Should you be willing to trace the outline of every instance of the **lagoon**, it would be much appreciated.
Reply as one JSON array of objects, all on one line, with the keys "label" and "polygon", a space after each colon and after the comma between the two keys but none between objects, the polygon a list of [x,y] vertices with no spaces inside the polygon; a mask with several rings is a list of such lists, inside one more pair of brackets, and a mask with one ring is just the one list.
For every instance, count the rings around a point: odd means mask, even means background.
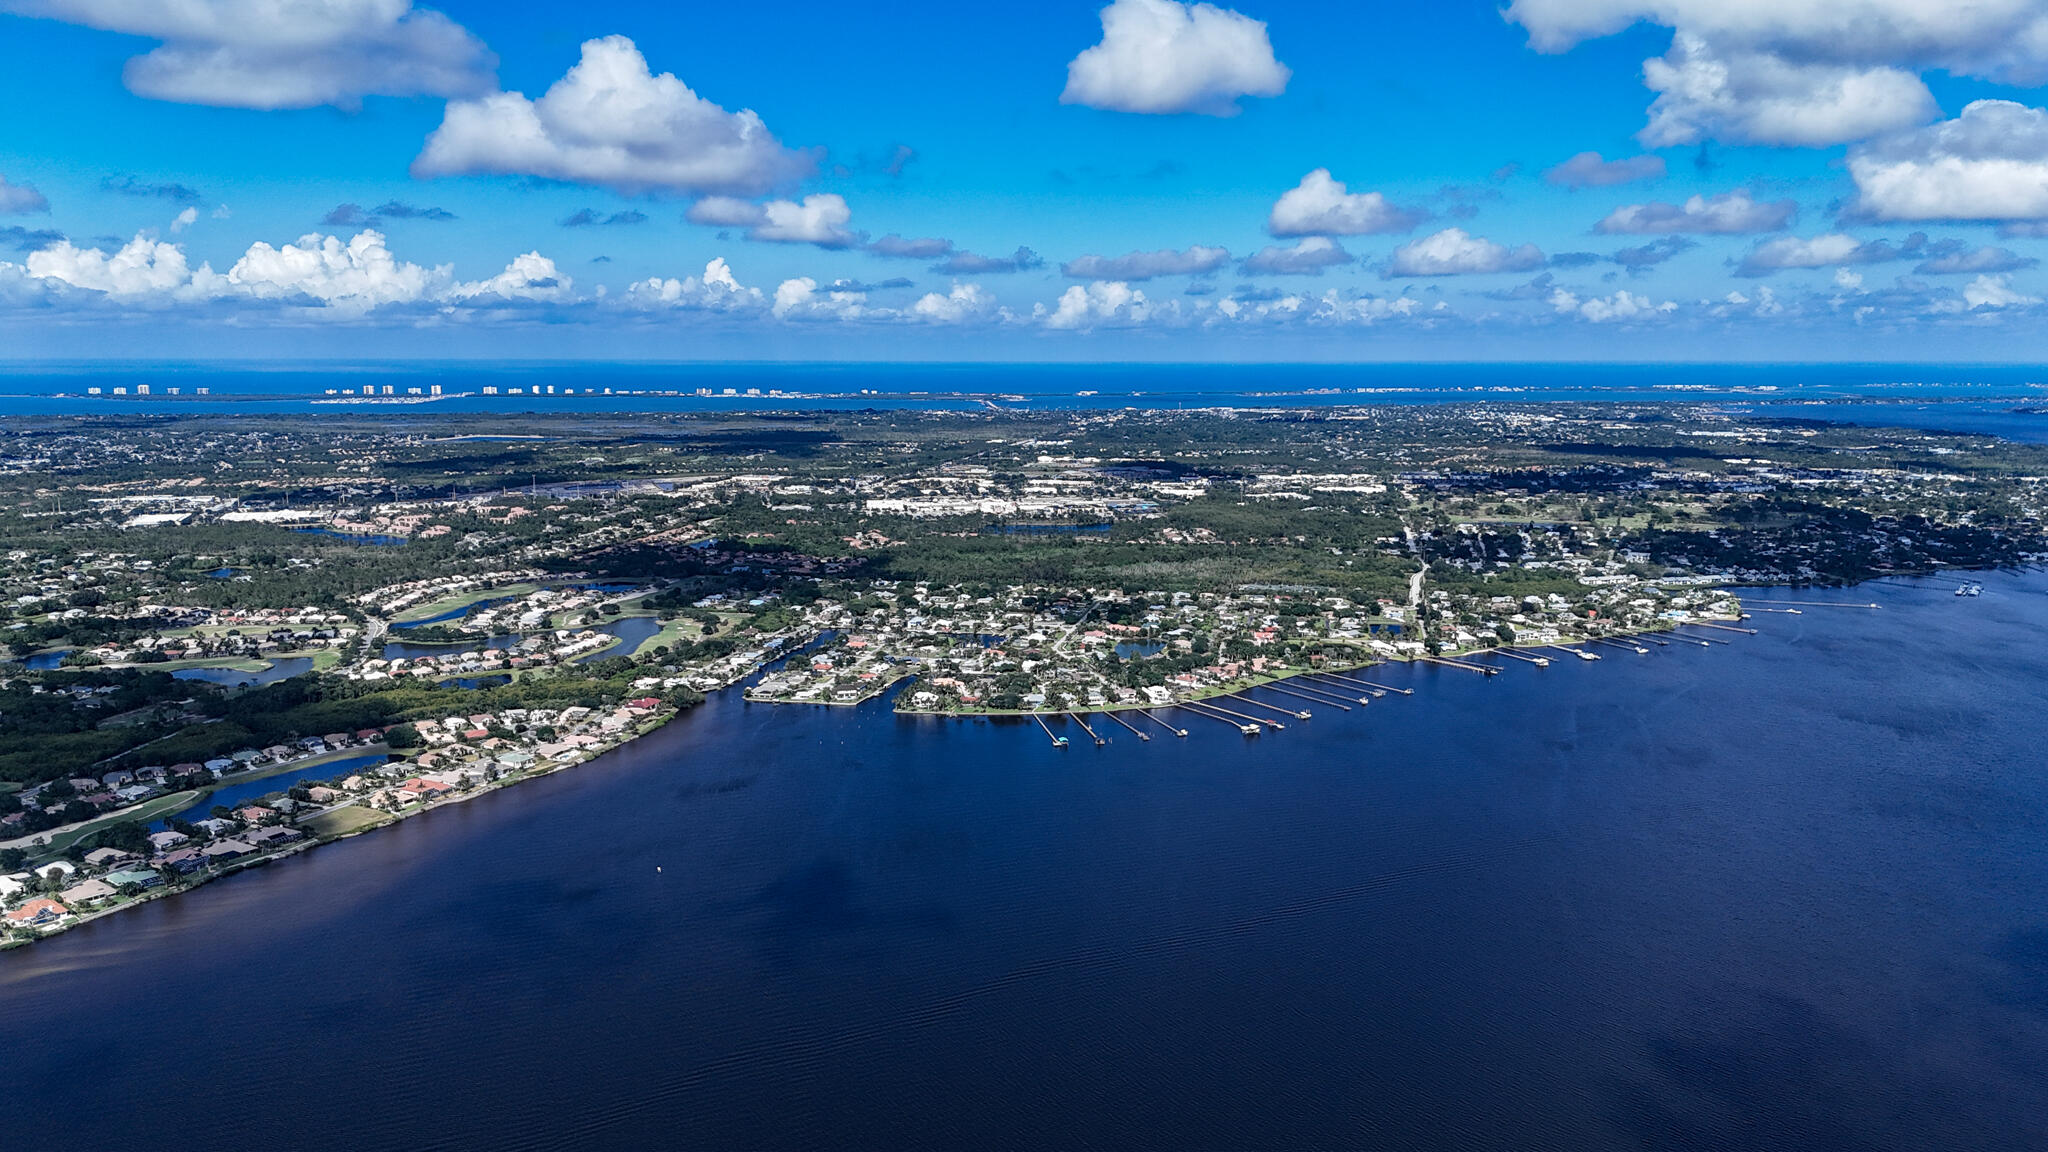
[{"label": "lagoon", "polygon": [[[1051,748],[1035,725],[745,704],[732,692],[600,760],[123,913],[0,958],[0,1075],[20,1090],[10,1138],[30,1147],[941,1149],[1120,1148],[1635,1149],[1639,1148],[2016,1149],[2048,1146],[2048,647],[2048,577],[1995,575],[1976,599],[1936,582],[1756,594],[1753,600],[1878,600],[1885,608],[1758,615],[1759,636],[1478,676],[1451,668],[1382,667],[1374,678],[1417,691],[1249,740],[1207,723],[1188,738]],[[190,1125],[190,1081],[161,1073],[202,1055],[207,1075],[263,1102]]]}]

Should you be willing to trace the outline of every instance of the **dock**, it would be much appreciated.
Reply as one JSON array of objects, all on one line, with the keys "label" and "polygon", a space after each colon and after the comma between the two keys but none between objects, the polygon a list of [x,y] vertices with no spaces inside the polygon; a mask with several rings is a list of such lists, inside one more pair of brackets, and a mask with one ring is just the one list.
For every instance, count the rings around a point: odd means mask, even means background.
[{"label": "dock", "polygon": [[[1298,686],[1274,683],[1259,686],[1267,690],[1315,703],[1320,703],[1350,711],[1351,705],[1329,693],[1316,693],[1305,685]],[[1358,704],[1368,703],[1368,698],[1359,697]]]},{"label": "dock", "polygon": [[1115,711],[1106,711],[1102,713],[1111,720],[1125,728],[1142,741],[1150,742],[1150,734],[1141,731],[1124,720]]},{"label": "dock", "polygon": [[[1744,634],[1753,636],[1758,634],[1756,629],[1714,623],[1702,621],[1697,621],[1695,626]],[[1870,607],[1876,608],[1876,604]]]},{"label": "dock", "polygon": [[1252,699],[1241,694],[1235,694],[1222,698],[1229,699],[1242,706],[1257,707],[1271,711],[1303,721],[1312,719],[1312,714],[1305,710],[1291,710]]},{"label": "dock", "polygon": [[1159,717],[1151,709],[1138,709],[1140,714],[1160,725],[1178,738],[1186,738],[1189,734],[1187,730],[1168,723]]},{"label": "dock", "polygon": [[1063,749],[1069,746],[1069,740],[1052,732],[1040,713],[1032,713],[1033,718],[1050,739],[1053,747]]},{"label": "dock", "polygon": [[1176,706],[1190,711],[1194,714],[1219,721],[1239,730],[1243,735],[1252,736],[1259,735],[1262,730],[1257,723],[1242,723],[1228,718],[1220,709],[1212,711],[1199,702],[1189,701],[1181,701]]},{"label": "dock", "polygon": [[1454,659],[1437,656],[1422,655],[1416,658],[1420,661],[1452,667],[1475,672],[1488,676],[1499,675],[1500,669],[1470,663]]},{"label": "dock", "polygon": [[1631,641],[1612,637],[1590,637],[1588,643],[1592,644],[1604,644],[1609,646],[1622,648],[1640,655],[1648,655],[1650,650]]},{"label": "dock", "polygon": [[1534,664],[1540,667],[1548,667],[1550,663],[1549,658],[1531,655],[1521,652],[1510,646],[1500,646],[1489,650],[1490,652]]},{"label": "dock", "polygon": [[1575,648],[1563,645],[1551,645],[1550,648],[1574,656],[1583,661],[1596,661],[1602,659],[1598,654],[1592,653],[1579,648]]},{"label": "dock", "polygon": [[1098,747],[1107,746],[1108,740],[1096,733],[1079,713],[1068,713],[1068,718],[1079,724]]},{"label": "dock", "polygon": [[1356,685],[1382,693],[1390,692],[1405,695],[1414,695],[1414,689],[1394,687],[1366,681],[1346,675],[1325,672],[1313,674],[1313,678],[1333,680],[1346,685]]}]

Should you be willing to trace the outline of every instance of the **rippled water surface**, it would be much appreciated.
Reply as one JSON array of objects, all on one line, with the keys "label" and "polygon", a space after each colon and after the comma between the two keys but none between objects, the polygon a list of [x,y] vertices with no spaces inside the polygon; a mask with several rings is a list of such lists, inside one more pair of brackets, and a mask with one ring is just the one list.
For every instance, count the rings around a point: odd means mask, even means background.
[{"label": "rippled water surface", "polygon": [[1380,669],[1375,678],[1417,690],[1248,740],[1212,721],[1184,720],[1192,736],[1053,749],[1035,726],[897,718],[883,710],[749,706],[729,695],[617,754],[0,956],[0,1079],[10,1099],[10,1148],[1176,1149],[2041,1148],[2048,1140],[2048,578],[1993,577],[1975,600],[1927,584],[1769,597],[1882,601],[1885,608],[1757,615],[1758,637],[1480,676],[1452,669]]}]

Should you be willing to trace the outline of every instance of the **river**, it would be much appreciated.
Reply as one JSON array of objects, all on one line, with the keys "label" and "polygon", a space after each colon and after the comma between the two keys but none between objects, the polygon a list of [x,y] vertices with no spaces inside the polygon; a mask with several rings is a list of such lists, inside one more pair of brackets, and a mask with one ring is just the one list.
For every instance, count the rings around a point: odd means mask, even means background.
[{"label": "river", "polygon": [[584,767],[447,808],[0,956],[0,1079],[11,1103],[9,1143],[25,1148],[1478,1149],[1786,1148],[1848,1150],[2048,1147],[2048,646],[2048,578],[1991,576],[1981,598],[1954,598],[1941,582],[1755,597],[1883,603],[1756,616],[1760,636],[1480,676],[1450,668],[1380,668],[1373,678],[1417,690],[1252,739],[1190,718],[1191,736],[1053,749],[1033,724],[899,718],[882,709],[775,708],[723,693],[660,732]]}]

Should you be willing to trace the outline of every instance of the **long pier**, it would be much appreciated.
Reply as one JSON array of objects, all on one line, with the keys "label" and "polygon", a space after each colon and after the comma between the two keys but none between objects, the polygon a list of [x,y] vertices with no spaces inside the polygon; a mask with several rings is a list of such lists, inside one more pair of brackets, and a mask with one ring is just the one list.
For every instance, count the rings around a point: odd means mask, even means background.
[{"label": "long pier", "polygon": [[1187,730],[1168,723],[1149,709],[1141,708],[1139,712],[1179,738],[1186,738],[1189,734]]},{"label": "long pier", "polygon": [[1065,737],[1054,734],[1045,721],[1042,715],[1034,712],[1032,716],[1051,741],[1053,748],[1065,748],[1069,746],[1069,740]]},{"label": "long pier", "polygon": [[1188,710],[1194,714],[1222,722],[1238,730],[1245,735],[1258,735],[1261,730],[1257,723],[1243,723],[1230,719],[1219,710],[1211,710],[1194,701],[1181,701],[1175,706]]},{"label": "long pier", "polygon": [[1351,676],[1327,672],[1313,674],[1317,677],[1335,680],[1343,684],[1352,684],[1385,693],[1389,692],[1412,696],[1415,689],[1394,687],[1367,681]]},{"label": "long pier", "polygon": [[1300,720],[1308,720],[1312,718],[1312,714],[1305,710],[1292,710],[1251,699],[1241,694],[1233,694],[1224,698],[1230,699],[1243,706],[1251,706],[1258,707]]},{"label": "long pier", "polygon": [[1832,607],[1880,610],[1882,605],[1875,603],[1819,602],[1772,600],[1763,603],[1775,605],[1793,605],[1801,607]]},{"label": "long pier", "polygon": [[1080,714],[1070,712],[1067,716],[1081,726],[1098,747],[1106,746],[1108,741],[1094,731]]},{"label": "long pier", "polygon": [[1582,649],[1559,644],[1547,646],[1553,649],[1573,656],[1584,661],[1596,661],[1603,658],[1597,654],[1589,652]]},{"label": "long pier", "polygon": [[1757,629],[1745,628],[1702,621],[1695,622],[1696,626],[1720,630],[1740,633],[1753,636],[1758,634]]},{"label": "long pier", "polygon": [[1487,650],[1490,652],[1534,664],[1540,667],[1548,667],[1550,662],[1549,658],[1530,655],[1519,651],[1512,647],[1503,645]]},{"label": "long pier", "polygon": [[1214,697],[1197,703],[1229,716],[1253,723],[1261,723],[1276,730],[1284,730],[1285,725],[1277,721],[1235,712],[1211,701],[1224,697]]},{"label": "long pier", "polygon": [[1596,644],[1602,644],[1614,647],[1618,647],[1642,655],[1648,655],[1650,650],[1634,643],[1616,638],[1610,637],[1590,637],[1587,643]]},{"label": "long pier", "polygon": [[1106,711],[1101,713],[1128,730],[1142,741],[1148,742],[1151,738],[1149,734],[1141,731],[1124,720],[1114,711]]},{"label": "long pier", "polygon": [[1416,659],[1423,661],[1475,672],[1488,676],[1499,675],[1500,669],[1465,662],[1453,659],[1436,656],[1423,655]]},{"label": "long pier", "polygon": [[[1259,686],[1268,690],[1316,703],[1321,703],[1349,711],[1352,705],[1329,693],[1316,694],[1304,686],[1298,688],[1294,685],[1267,684]],[[1358,703],[1363,704],[1368,702],[1367,698],[1359,697]]]}]

